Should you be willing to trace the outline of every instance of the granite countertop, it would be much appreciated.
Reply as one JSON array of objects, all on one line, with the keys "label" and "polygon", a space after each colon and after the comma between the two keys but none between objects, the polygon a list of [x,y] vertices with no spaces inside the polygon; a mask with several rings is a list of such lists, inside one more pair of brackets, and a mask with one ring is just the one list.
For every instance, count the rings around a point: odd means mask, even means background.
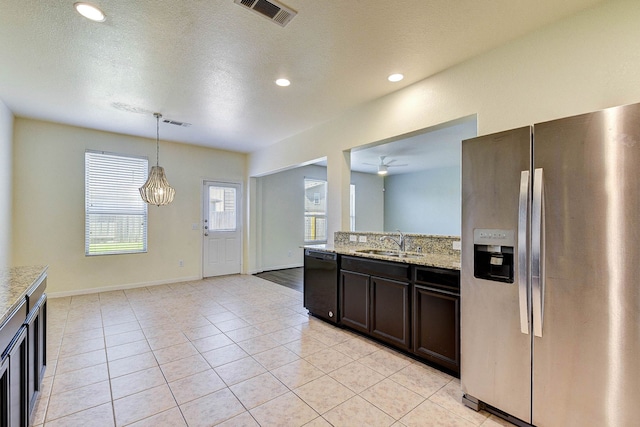
[{"label": "granite countertop", "polygon": [[305,245],[304,248],[337,253],[342,255],[357,256],[366,258],[397,262],[416,265],[443,268],[455,270],[460,270],[460,256],[434,253],[426,253],[406,252],[412,257],[400,258],[402,257],[389,256],[360,252],[367,249],[358,248],[338,247],[333,245],[323,244],[317,245]]},{"label": "granite countertop", "polygon": [[3,269],[0,269],[0,324],[1,326],[17,306],[23,301],[31,287],[35,284],[39,283],[42,276],[46,275],[48,266],[22,266]]}]

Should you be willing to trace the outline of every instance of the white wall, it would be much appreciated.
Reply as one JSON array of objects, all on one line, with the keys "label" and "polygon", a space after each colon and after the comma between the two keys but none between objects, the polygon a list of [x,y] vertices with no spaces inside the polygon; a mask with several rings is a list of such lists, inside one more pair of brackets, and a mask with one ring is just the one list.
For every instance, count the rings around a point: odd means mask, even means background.
[{"label": "white wall", "polygon": [[387,176],[384,180],[385,193],[384,200],[384,231],[394,231],[399,228],[402,232],[442,235],[448,235],[459,236],[461,232],[461,171],[459,166],[453,167],[431,169],[419,172]]},{"label": "white wall", "polygon": [[310,165],[284,171],[258,178],[261,182],[261,203],[258,209],[261,220],[261,229],[259,230],[262,256],[258,270],[270,270],[303,266],[303,251],[301,247],[304,243],[304,178],[326,180],[327,171],[325,167]]},{"label": "white wall", "polygon": [[[640,101],[640,50],[637,45],[640,35],[640,3],[636,0],[607,2],[556,23],[394,93],[363,105],[324,124],[313,128],[250,155],[248,171],[252,177],[318,158],[338,159],[344,150],[430,127],[456,119],[477,114],[478,136],[543,121]],[[329,198],[330,219],[344,217],[334,212],[348,209],[341,194],[331,194]],[[330,231],[338,231],[342,225],[341,221],[329,221]],[[334,179],[344,182],[340,173],[336,177],[329,171],[330,188]],[[348,194],[348,185],[339,184],[343,193]]]},{"label": "white wall", "polygon": [[11,265],[11,234],[12,226],[11,222],[12,216],[12,162],[13,158],[12,151],[13,129],[14,117],[10,111],[0,99],[0,268],[5,268]]},{"label": "white wall", "polygon": [[[304,178],[327,180],[327,168],[322,166],[308,165],[256,178],[259,194],[259,205],[255,214],[260,216],[256,233],[260,243],[260,254],[258,264],[251,272],[264,271],[302,266],[303,262],[304,228]],[[363,228],[358,230],[371,231],[376,227],[381,230],[383,222],[383,179],[375,175],[354,172],[350,175],[352,183],[356,184],[356,225],[360,224]]]},{"label": "white wall", "polygon": [[[53,294],[77,291],[94,291],[111,287],[121,287],[195,279],[201,277],[202,249],[201,229],[192,230],[192,224],[201,224],[202,208],[202,183],[205,179],[243,182],[245,174],[246,155],[162,141],[160,145],[160,164],[165,167],[169,182],[177,190],[173,204],[161,207],[150,206],[148,225],[148,253],[86,257],[84,253],[84,151],[88,149],[147,156],[152,164],[155,160],[155,140],[128,136],[16,117],[14,129],[14,172],[13,265],[49,264],[48,292]],[[179,259],[184,260],[184,267],[179,267]]]}]

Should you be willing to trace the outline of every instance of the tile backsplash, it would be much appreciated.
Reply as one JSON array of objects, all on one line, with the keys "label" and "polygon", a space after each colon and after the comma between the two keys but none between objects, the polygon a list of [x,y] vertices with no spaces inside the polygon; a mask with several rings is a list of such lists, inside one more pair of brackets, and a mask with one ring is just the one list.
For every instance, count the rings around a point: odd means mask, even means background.
[{"label": "tile backsplash", "polygon": [[[355,248],[388,249],[397,250],[398,246],[389,239],[379,240],[384,236],[390,236],[397,239],[400,233],[394,232],[387,233],[379,232],[349,232],[339,231],[334,233],[334,246],[340,248]],[[454,241],[455,242],[460,242],[460,236],[448,236],[417,234],[409,233],[405,235],[405,250],[408,252],[413,252],[434,253],[446,255],[460,255],[460,249],[454,249]],[[455,243],[455,247],[459,247],[459,243]]]}]

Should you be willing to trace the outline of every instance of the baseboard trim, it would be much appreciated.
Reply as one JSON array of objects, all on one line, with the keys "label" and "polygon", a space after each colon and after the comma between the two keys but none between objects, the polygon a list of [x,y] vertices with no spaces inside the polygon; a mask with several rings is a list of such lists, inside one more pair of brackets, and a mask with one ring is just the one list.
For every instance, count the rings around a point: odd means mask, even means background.
[{"label": "baseboard trim", "polygon": [[275,266],[271,266],[263,268],[259,271],[256,271],[256,273],[251,273],[253,274],[271,271],[286,269],[296,268],[303,267],[303,264],[296,263],[296,264],[283,265]]},{"label": "baseboard trim", "polygon": [[187,276],[189,277],[176,278],[156,281],[127,284],[106,286],[105,287],[81,289],[69,291],[55,292],[51,292],[47,291],[48,298],[60,298],[72,296],[84,295],[105,292],[139,288],[143,287],[163,285],[198,280],[202,280],[202,276]]}]

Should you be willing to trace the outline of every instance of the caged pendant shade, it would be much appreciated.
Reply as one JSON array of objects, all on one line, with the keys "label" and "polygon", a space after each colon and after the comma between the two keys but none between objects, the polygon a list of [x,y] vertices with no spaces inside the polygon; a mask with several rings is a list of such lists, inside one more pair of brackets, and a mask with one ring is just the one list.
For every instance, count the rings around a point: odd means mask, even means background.
[{"label": "caged pendant shade", "polygon": [[156,166],[152,166],[147,180],[143,186],[139,188],[140,194],[142,198],[146,203],[158,206],[166,205],[172,202],[176,191],[170,186],[165,175],[164,168],[159,166],[159,121],[162,116],[160,113],[153,113],[157,121],[157,126],[156,149],[157,159]]}]

